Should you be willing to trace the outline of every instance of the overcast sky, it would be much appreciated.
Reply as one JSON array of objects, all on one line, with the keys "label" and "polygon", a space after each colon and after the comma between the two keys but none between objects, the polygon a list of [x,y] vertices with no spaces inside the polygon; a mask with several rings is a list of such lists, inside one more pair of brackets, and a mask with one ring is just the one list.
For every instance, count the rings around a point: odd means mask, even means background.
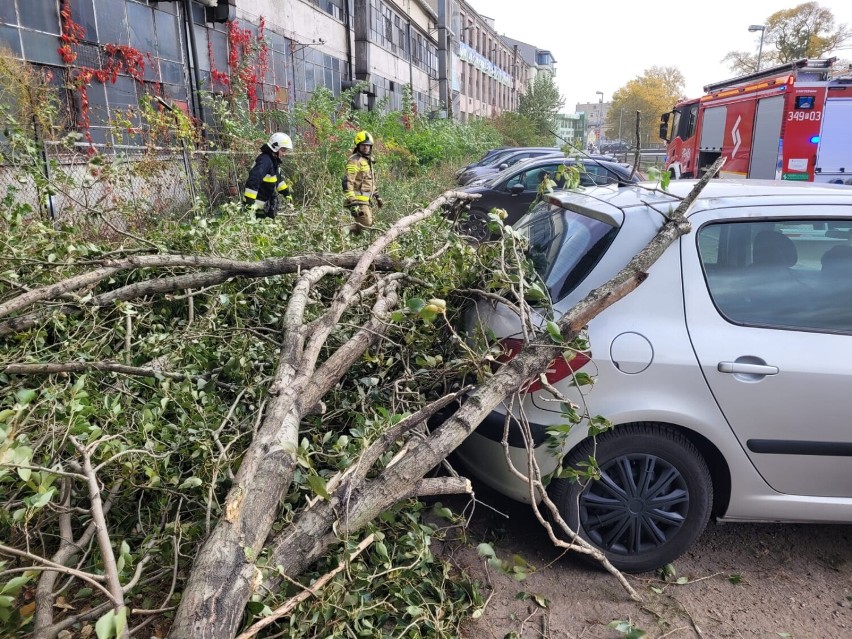
[{"label": "overcast sky", "polygon": [[[565,100],[565,111],[573,113],[576,103],[598,102],[596,91],[604,92],[604,101],[610,101],[614,92],[653,66],[673,66],[679,68],[685,78],[686,97],[700,97],[704,85],[727,79],[733,75],[721,60],[730,51],[736,50],[757,52],[760,33],[747,32],[750,24],[762,24],[773,12],[794,7],[802,3],[773,0],[716,0],[688,4],[643,2],[639,0],[598,0],[579,3],[553,0],[467,0],[479,13],[495,19],[496,32],[550,51],[556,59],[556,82]],[[818,3],[833,12],[836,27],[840,24],[852,25],[852,0],[824,0]],[[852,60],[852,48],[836,52],[841,59]]]}]

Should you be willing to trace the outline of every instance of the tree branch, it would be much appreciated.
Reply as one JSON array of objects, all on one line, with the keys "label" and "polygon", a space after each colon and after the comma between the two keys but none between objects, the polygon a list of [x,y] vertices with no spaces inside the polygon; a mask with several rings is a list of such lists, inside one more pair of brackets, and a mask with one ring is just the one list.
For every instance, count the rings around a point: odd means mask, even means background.
[{"label": "tree branch", "polygon": [[236,637],[236,639],[249,639],[262,630],[288,614],[300,603],[309,597],[317,595],[319,591],[339,573],[346,568],[350,561],[362,553],[375,539],[374,533],[361,541],[346,560],[340,562],[337,567],[319,578],[309,587],[288,600],[268,616],[254,624],[245,631]]}]

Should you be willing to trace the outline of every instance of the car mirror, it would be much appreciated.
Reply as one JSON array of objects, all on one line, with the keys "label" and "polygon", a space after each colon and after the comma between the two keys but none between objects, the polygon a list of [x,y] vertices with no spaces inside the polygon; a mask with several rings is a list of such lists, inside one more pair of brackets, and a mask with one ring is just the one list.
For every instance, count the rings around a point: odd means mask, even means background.
[{"label": "car mirror", "polygon": [[525,190],[525,186],[521,183],[517,183],[517,184],[512,185],[509,190],[511,194],[516,195],[520,194],[521,193]]},{"label": "car mirror", "polygon": [[502,171],[503,170],[507,168],[508,168],[509,165],[508,164],[504,162],[499,165],[498,169]]}]

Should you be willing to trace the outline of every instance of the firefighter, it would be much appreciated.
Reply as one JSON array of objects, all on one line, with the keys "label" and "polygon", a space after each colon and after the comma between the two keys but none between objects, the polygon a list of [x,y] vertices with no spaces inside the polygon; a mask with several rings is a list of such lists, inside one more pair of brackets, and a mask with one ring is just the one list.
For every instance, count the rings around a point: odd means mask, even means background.
[{"label": "firefighter", "polygon": [[364,228],[372,226],[373,221],[371,205],[373,201],[379,209],[383,206],[383,201],[377,192],[376,176],[373,168],[374,160],[372,155],[373,141],[372,135],[366,131],[359,131],[354,138],[354,149],[346,164],[346,171],[343,181],[343,188],[345,199],[345,205],[349,210],[355,222],[351,227],[352,234],[360,234]]},{"label": "firefighter", "polygon": [[261,148],[261,153],[256,159],[246,181],[244,193],[244,204],[247,209],[253,211],[258,218],[270,218],[275,217],[278,206],[278,197],[281,196],[289,206],[292,206],[292,194],[289,186],[280,174],[280,165],[285,154],[293,149],[292,139],[286,133],[277,132],[272,134],[268,141]]}]

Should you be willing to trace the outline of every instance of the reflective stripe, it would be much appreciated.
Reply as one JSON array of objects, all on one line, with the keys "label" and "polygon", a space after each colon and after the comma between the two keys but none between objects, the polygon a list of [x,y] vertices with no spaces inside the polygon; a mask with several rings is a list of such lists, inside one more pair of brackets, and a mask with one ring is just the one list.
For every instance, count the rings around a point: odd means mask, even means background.
[{"label": "reflective stripe", "polygon": [[244,192],[244,196],[251,199],[256,199],[258,191],[246,188]]},{"label": "reflective stripe", "polygon": [[371,196],[367,195],[363,195],[357,194],[353,196],[353,199],[360,202],[369,202]]},{"label": "reflective stripe", "polygon": [[269,174],[263,177],[263,182],[276,182],[278,181],[278,177],[274,175],[269,175]]},{"label": "reflective stripe", "polygon": [[250,208],[252,208],[256,210],[264,209],[266,205],[266,202],[260,200],[256,200],[252,203]]},{"label": "reflective stripe", "polygon": [[289,186],[285,183],[287,182],[281,181],[283,182],[280,182],[277,188],[278,191],[288,190]]}]

